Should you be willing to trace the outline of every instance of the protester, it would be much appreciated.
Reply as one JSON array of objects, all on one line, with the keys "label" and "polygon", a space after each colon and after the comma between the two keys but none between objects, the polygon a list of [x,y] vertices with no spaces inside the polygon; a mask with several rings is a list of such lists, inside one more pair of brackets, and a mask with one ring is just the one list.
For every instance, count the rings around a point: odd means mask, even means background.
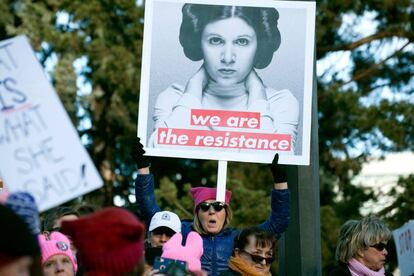
[{"label": "protester", "polygon": [[149,238],[148,240],[151,247],[161,247],[176,233],[181,233],[181,222],[179,218],[175,213],[168,211],[162,211],[154,214],[149,225],[149,235],[148,233]]},{"label": "protester", "polygon": [[[225,202],[216,202],[216,188],[197,187],[190,189],[195,203],[194,208],[194,217],[193,222],[185,221],[182,222],[182,234],[185,240],[188,234],[195,229],[203,238],[203,247],[204,253],[201,259],[203,269],[210,275],[214,276],[227,269],[227,262],[233,251],[234,239],[239,234],[239,230],[227,227],[230,222],[232,216],[230,206],[231,191],[225,191]],[[286,229],[289,222],[289,207],[290,195],[287,186],[287,179],[286,175],[277,164],[278,162],[278,155],[277,153],[271,165],[271,169],[274,180],[274,189],[272,190],[271,213],[268,219],[257,227],[259,227],[273,234],[277,239]],[[138,170],[138,175],[135,184],[136,196],[139,208],[144,220],[149,220],[160,208],[156,203],[154,191],[154,178],[149,169],[149,160],[144,155],[143,145],[140,143],[138,138],[136,147],[134,151]]]},{"label": "protester", "polygon": [[161,256],[162,252],[162,248],[165,243],[175,234],[181,232],[181,222],[179,218],[175,213],[168,211],[162,211],[154,214],[149,225],[148,238],[145,243],[145,271],[152,271],[155,258]]},{"label": "protester", "polygon": [[388,252],[386,246],[392,235],[391,231],[388,228],[381,220],[375,217],[367,217],[360,220],[350,220],[344,223],[341,227],[336,250],[336,258],[339,263],[330,273],[331,276],[361,276],[370,275],[374,276],[393,275],[385,271],[384,266]]},{"label": "protester", "polygon": [[41,250],[42,258],[42,265],[44,276],[62,275],[69,276],[74,276],[77,271],[77,262],[74,254],[70,248],[70,242],[68,238],[63,234],[59,232],[54,232],[50,233],[40,234],[38,237]]},{"label": "protester", "polygon": [[69,221],[78,219],[80,216],[77,210],[71,207],[63,206],[59,206],[54,209],[48,212],[48,213],[44,220],[43,227],[43,231],[46,231],[50,232],[55,231],[60,231],[60,228],[63,221]]},{"label": "protester", "polygon": [[80,263],[82,263],[85,276],[96,276],[100,275],[107,276],[142,275],[144,264],[143,260],[144,252],[144,236],[145,232],[144,225],[130,212],[122,208],[108,207],[91,214],[72,221],[64,221],[61,228],[63,233],[71,237],[77,249]]},{"label": "protester", "polygon": [[160,257],[162,253],[162,248],[165,243],[170,240],[173,235],[181,232],[181,222],[179,218],[175,213],[168,211],[162,211],[154,214],[149,225],[148,238],[145,243],[145,271],[152,271],[155,258]]},{"label": "protester", "polygon": [[270,270],[271,263],[275,260],[274,254],[274,250],[276,246],[276,239],[273,235],[266,231],[257,227],[250,228],[247,228],[242,230],[235,240],[235,246],[232,257],[229,260],[229,270],[222,273],[219,275],[225,276],[250,275],[254,276],[271,275]]},{"label": "protester", "polygon": [[27,276],[25,275],[37,276],[41,276],[40,255],[40,250],[35,236],[30,231],[27,224],[14,211],[7,207],[0,204],[0,217],[2,222],[0,229],[0,275],[16,275]]}]

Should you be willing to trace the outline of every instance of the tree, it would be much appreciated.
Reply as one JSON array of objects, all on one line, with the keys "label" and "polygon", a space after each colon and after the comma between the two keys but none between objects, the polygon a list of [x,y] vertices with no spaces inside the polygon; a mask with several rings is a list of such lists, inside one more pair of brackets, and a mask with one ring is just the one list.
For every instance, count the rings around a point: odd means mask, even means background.
[{"label": "tree", "polygon": [[[381,153],[413,149],[413,117],[411,96],[413,92],[414,55],[412,50],[413,44],[413,1],[355,1],[318,1],[317,22],[317,57],[319,61],[341,55],[347,55],[347,64],[342,68],[334,67],[318,73],[319,139],[321,178],[321,206],[333,206],[334,214],[341,223],[348,219],[360,216],[359,209],[364,201],[370,198],[375,200],[374,193],[351,185],[351,179],[361,170],[361,166],[371,154],[380,151]],[[373,29],[358,32],[358,23],[368,18]],[[324,260],[325,272],[334,260]],[[380,216],[385,214],[380,212]]]}]

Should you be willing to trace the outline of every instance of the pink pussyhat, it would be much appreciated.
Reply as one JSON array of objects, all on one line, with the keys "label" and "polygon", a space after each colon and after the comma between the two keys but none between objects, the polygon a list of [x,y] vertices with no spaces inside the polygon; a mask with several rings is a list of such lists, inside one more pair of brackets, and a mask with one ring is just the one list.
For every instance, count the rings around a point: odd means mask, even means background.
[{"label": "pink pussyhat", "polygon": [[0,204],[4,204],[6,202],[9,195],[9,192],[5,184],[2,180],[1,178],[0,181]]},{"label": "pink pussyhat", "polygon": [[53,232],[49,235],[43,234],[38,235],[38,239],[41,250],[42,260],[42,267],[46,263],[48,259],[56,255],[64,255],[68,257],[71,262],[73,266],[74,272],[76,273],[78,267],[77,262],[73,253],[70,247],[70,242],[68,238],[63,234],[59,232]]},{"label": "pink pussyhat", "polygon": [[[215,200],[216,198],[217,189],[216,188],[202,187],[194,187],[196,188],[191,188],[190,191],[194,200],[194,213],[195,213],[197,206],[201,203],[208,200]],[[226,190],[225,195],[225,204],[228,205],[230,201],[232,193],[231,191]]]},{"label": "pink pussyhat", "polygon": [[182,245],[182,237],[181,233],[177,233],[169,240],[163,245],[163,252],[161,257],[176,260],[186,261],[188,270],[192,272],[197,274],[201,273],[201,263],[200,259],[203,254],[203,241],[200,235],[196,232],[193,231],[188,234],[185,246]]}]

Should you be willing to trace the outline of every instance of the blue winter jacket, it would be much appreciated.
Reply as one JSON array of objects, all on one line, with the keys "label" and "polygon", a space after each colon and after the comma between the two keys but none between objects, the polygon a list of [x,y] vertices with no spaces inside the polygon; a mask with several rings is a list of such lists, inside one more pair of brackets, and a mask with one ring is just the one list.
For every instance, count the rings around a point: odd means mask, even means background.
[{"label": "blue winter jacket", "polygon": [[[224,228],[221,232],[215,235],[202,235],[204,252],[201,259],[202,267],[209,275],[216,276],[228,269],[228,260],[233,252],[234,242],[234,238],[238,235],[239,230],[232,228]],[[278,239],[286,229],[288,225],[290,217],[290,210],[289,206],[290,200],[290,194],[288,189],[284,190],[280,190],[272,189],[271,202],[271,213],[268,220],[257,226],[272,233],[274,233]],[[143,175],[138,175],[135,182],[136,200],[138,207],[140,216],[148,225],[153,215],[161,209],[156,202],[154,190],[154,178],[152,174],[145,174]],[[189,232],[193,231],[191,221],[182,221],[182,230],[183,240],[185,240]]]}]

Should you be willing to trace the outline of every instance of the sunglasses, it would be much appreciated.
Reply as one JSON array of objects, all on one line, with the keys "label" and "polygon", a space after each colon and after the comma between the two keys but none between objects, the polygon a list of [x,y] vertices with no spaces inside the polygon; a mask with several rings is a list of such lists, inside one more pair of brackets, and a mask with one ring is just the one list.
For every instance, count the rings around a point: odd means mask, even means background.
[{"label": "sunglasses", "polygon": [[264,257],[257,255],[252,254],[244,250],[240,250],[243,252],[247,254],[251,257],[252,261],[258,264],[262,264],[264,259],[266,263],[267,264],[271,264],[275,259],[275,257],[274,256],[270,257]]},{"label": "sunglasses", "polygon": [[211,206],[213,207],[216,212],[218,212],[225,208],[226,204],[222,202],[217,202],[218,201],[214,202],[203,202],[199,204],[199,209],[200,209],[204,212],[205,212],[209,211]]},{"label": "sunglasses", "polygon": [[378,250],[379,251],[383,251],[386,247],[387,245],[384,243],[379,243],[375,244],[368,247],[372,247]]}]

